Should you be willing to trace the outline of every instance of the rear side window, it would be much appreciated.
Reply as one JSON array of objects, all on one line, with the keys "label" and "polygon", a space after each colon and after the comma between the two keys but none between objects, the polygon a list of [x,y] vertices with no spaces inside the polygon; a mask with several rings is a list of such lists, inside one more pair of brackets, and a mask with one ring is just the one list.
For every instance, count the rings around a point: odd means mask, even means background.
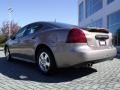
[{"label": "rear side window", "polygon": [[31,25],[27,28],[32,31],[31,32],[31,33],[34,32],[35,32],[42,29],[43,27],[43,25],[41,24],[35,24]]},{"label": "rear side window", "polygon": [[26,36],[32,34],[36,32],[42,28],[43,28],[43,25],[39,24],[31,24],[33,25],[29,25],[26,31],[25,31],[23,36]]},{"label": "rear side window", "polygon": [[42,30],[44,30],[53,29],[54,27],[50,25],[45,23],[44,25],[43,23],[43,27]]}]

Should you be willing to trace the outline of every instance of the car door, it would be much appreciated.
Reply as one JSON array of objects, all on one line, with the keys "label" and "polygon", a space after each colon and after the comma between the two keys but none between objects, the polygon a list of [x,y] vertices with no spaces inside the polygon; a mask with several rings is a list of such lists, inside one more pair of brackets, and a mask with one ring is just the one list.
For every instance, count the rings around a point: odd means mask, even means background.
[{"label": "car door", "polygon": [[14,39],[10,39],[9,43],[10,41],[9,45],[10,49],[10,52],[13,58],[17,58],[20,57],[21,48],[20,43],[21,38],[22,38],[25,31],[27,27],[24,27],[18,31],[14,37]]},{"label": "car door", "polygon": [[21,54],[25,61],[32,62],[34,62],[34,59],[35,55],[34,57],[35,51],[34,45],[36,41],[35,41],[37,37],[38,32],[42,27],[42,25],[40,24],[32,24],[30,25],[29,25],[23,35],[22,39],[20,41],[20,46],[22,47],[21,50]]}]

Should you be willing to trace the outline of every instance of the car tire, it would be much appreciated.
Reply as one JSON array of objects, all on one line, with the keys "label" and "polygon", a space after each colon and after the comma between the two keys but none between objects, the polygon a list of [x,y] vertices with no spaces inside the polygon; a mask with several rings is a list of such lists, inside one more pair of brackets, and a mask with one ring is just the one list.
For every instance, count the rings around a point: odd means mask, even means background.
[{"label": "car tire", "polygon": [[56,64],[54,56],[50,50],[46,48],[41,48],[38,53],[37,56],[37,61],[38,67],[43,74],[48,75],[53,74],[53,72],[54,72],[56,68]]},{"label": "car tire", "polygon": [[5,50],[5,56],[7,61],[12,61],[11,55],[9,49],[9,47],[6,47]]}]

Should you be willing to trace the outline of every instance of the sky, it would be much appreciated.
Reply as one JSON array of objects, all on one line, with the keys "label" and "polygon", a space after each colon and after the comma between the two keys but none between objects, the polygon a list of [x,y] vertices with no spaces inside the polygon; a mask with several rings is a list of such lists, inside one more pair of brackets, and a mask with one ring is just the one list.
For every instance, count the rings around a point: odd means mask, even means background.
[{"label": "sky", "polygon": [[5,21],[9,20],[8,15],[8,8],[11,7],[13,8],[12,19],[12,21],[13,19],[15,23],[16,22],[21,26],[23,26],[30,23],[38,21],[55,21],[55,18],[57,22],[61,22],[71,24],[77,25],[78,23],[78,10],[77,5],[78,7],[77,0],[0,0],[0,26],[2,22]]}]

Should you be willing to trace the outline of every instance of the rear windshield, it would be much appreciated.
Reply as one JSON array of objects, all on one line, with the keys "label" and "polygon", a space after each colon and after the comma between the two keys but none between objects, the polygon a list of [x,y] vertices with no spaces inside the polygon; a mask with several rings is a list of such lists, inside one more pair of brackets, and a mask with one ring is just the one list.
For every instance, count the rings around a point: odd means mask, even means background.
[{"label": "rear windshield", "polygon": [[57,28],[67,28],[76,27],[78,26],[68,24],[60,23],[54,22],[56,23],[49,23],[49,25],[54,27]]}]

